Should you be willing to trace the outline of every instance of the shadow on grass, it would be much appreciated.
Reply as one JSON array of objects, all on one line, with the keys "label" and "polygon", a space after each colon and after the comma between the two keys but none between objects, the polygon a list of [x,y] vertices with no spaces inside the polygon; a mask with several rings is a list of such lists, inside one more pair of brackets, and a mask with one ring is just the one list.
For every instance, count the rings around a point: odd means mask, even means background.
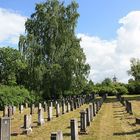
[{"label": "shadow on grass", "polygon": [[68,133],[63,133],[63,136],[70,136],[72,134]]},{"label": "shadow on grass", "polygon": [[140,133],[140,129],[137,130],[129,132],[124,132],[118,133],[114,133],[112,134],[116,136],[125,135],[131,135],[135,134]]},{"label": "shadow on grass", "polygon": [[114,113],[124,113],[124,110],[120,110],[122,111],[114,111]]},{"label": "shadow on grass", "polygon": [[15,137],[19,135],[25,135],[27,134],[23,131],[21,132],[15,132],[11,133],[11,136],[15,136]]},{"label": "shadow on grass", "polygon": [[118,118],[122,119],[123,116],[121,115],[117,115],[112,118]]},{"label": "shadow on grass", "polygon": [[18,136],[20,133],[15,132],[10,135],[12,136]]}]

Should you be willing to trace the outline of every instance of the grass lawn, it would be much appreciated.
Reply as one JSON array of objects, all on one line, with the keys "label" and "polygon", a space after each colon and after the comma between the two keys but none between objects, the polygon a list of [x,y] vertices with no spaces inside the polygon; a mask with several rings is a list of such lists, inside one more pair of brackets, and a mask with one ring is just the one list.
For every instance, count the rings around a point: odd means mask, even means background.
[{"label": "grass lawn", "polygon": [[[140,125],[135,125],[135,116],[139,116],[140,118],[140,96],[136,95],[131,96],[126,95],[128,96],[123,96],[132,102],[133,115],[126,114],[125,107],[120,104],[116,99],[114,96],[110,97],[106,100],[98,114],[94,119],[90,126],[87,130],[88,134],[86,135],[81,135],[79,136],[79,140],[140,140]],[[42,126],[37,126],[37,114],[32,115],[33,128],[33,132],[28,136],[24,134],[22,134],[23,118],[24,114],[28,114],[29,113],[29,109],[25,109],[24,113],[22,114],[21,114],[17,111],[12,122],[12,129],[11,127],[12,135],[11,140],[49,140],[50,138],[50,133],[53,131],[62,130],[64,136],[64,140],[70,140],[70,119],[73,118],[77,118],[79,122],[80,120],[80,110],[81,110],[87,107],[89,105],[83,105],[83,106],[72,112],[67,113],[57,118],[55,116],[55,110],[53,110],[54,117],[52,121],[48,122],[46,119],[46,123]],[[43,117],[47,118],[47,114],[45,112]],[[80,122],[79,125],[80,127]]]}]

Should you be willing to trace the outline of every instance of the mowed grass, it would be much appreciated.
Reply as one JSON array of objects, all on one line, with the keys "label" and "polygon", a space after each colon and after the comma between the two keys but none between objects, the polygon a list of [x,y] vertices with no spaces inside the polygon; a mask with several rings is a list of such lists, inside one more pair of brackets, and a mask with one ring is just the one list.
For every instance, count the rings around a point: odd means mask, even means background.
[{"label": "mowed grass", "polygon": [[[135,122],[135,116],[139,116],[140,118],[140,96],[135,95],[131,96],[126,95],[128,96],[123,96],[132,102],[133,114],[134,115],[129,115],[126,111],[124,106],[123,106],[117,101],[115,97],[108,97],[108,98],[102,106],[101,109],[94,119],[91,123],[91,124],[87,129],[87,134],[85,135],[79,135],[79,140],[140,140],[140,125],[136,125]],[[55,108],[53,111],[54,117],[53,115],[53,120],[52,120],[48,122],[47,119],[47,113],[44,113],[45,121],[46,121],[44,125],[42,126],[38,126],[37,123],[37,111],[32,117],[32,122],[33,130],[31,134],[29,135],[22,134],[23,130],[21,127],[23,126],[23,118],[24,114],[29,114],[29,109],[25,109],[25,111],[21,114],[17,111],[12,120],[11,127],[12,135],[11,140],[25,140],[23,139],[30,140],[49,140],[50,138],[50,133],[55,131],[62,130],[64,136],[64,140],[70,140],[70,119],[73,118],[77,118],[78,120],[78,124],[80,127],[80,114],[79,112],[83,109],[84,109],[89,106],[86,104],[75,110],[73,111],[65,114],[57,118],[55,116]]]},{"label": "mowed grass", "polygon": [[132,95],[134,96],[125,96],[125,98],[130,99],[131,99],[132,104],[134,113],[134,115],[130,115],[127,113],[126,112],[125,108],[121,103],[116,100],[116,97],[108,97],[108,98],[103,105],[99,113],[95,118],[91,125],[88,129],[88,135],[86,135],[80,136],[80,140],[140,140],[140,125],[136,125],[135,122],[135,115],[136,113],[138,117],[140,114],[140,96],[136,96]]},{"label": "mowed grass", "polygon": [[73,111],[60,116],[61,117],[56,118],[55,108],[54,110],[53,108],[53,119],[51,121],[47,121],[47,113],[44,113],[45,123],[43,126],[38,126],[37,123],[38,117],[37,112],[36,110],[36,114],[33,114],[32,119],[33,124],[32,125],[33,128],[31,129],[33,130],[31,134],[27,136],[28,135],[22,134],[23,129],[21,128],[23,125],[23,118],[24,114],[29,114],[29,109],[26,109],[23,114],[16,114],[14,119],[12,121],[12,136],[11,140],[45,140],[49,140],[51,132],[55,132],[59,130],[61,130],[62,131],[64,135],[64,139],[66,140],[70,140],[70,120],[71,118],[75,118],[79,119],[79,115],[80,110],[85,109],[88,105],[84,104],[86,105],[84,105],[76,110]]}]

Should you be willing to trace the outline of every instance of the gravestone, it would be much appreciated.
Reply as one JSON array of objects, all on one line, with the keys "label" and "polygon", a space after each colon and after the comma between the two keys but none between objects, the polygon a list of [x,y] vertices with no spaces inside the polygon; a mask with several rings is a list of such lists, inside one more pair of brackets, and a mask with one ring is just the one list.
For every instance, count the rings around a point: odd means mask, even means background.
[{"label": "gravestone", "polygon": [[62,131],[57,131],[59,132],[51,132],[51,138],[49,139],[54,140],[63,140],[63,136]]},{"label": "gravestone", "polygon": [[3,117],[7,117],[8,115],[8,106],[4,106]]},{"label": "gravestone", "polygon": [[83,109],[80,113],[80,133],[86,133],[87,124],[86,120],[87,122],[86,115],[86,111],[84,110]]},{"label": "gravestone", "polygon": [[56,132],[51,132],[51,138],[49,139],[54,140],[58,140],[58,133]]},{"label": "gravestone", "polygon": [[58,131],[57,134],[58,132],[58,136],[59,140],[63,140],[63,135],[62,131]]},{"label": "gravestone", "polygon": [[20,113],[23,113],[24,106],[22,105],[19,106]]},{"label": "gravestone", "polygon": [[78,101],[74,100],[74,109],[77,109],[77,102]]},{"label": "gravestone", "polygon": [[67,112],[70,112],[70,104],[67,100],[66,106],[67,104]]},{"label": "gravestone", "polygon": [[59,117],[60,115],[60,107],[58,102],[56,105],[56,117]]},{"label": "gravestone", "polygon": [[38,105],[38,112],[41,108],[42,110],[42,104],[40,102]]},{"label": "gravestone", "polygon": [[90,109],[88,108],[86,108],[86,118],[87,126],[90,126]]},{"label": "gravestone", "polygon": [[47,104],[48,103],[44,102],[44,112],[47,112]]},{"label": "gravestone", "polygon": [[30,108],[30,113],[31,115],[35,113],[35,105],[33,103]]},{"label": "gravestone", "polygon": [[49,106],[48,109],[48,121],[52,120],[52,106]]},{"label": "gravestone", "polygon": [[25,108],[28,108],[28,103],[25,103]]},{"label": "gravestone", "polygon": [[74,109],[74,104],[72,99],[70,102],[70,108],[72,112]]},{"label": "gravestone", "polygon": [[98,101],[95,102],[96,106],[96,114],[97,114],[99,110],[99,106]]},{"label": "gravestone", "polygon": [[43,125],[45,123],[44,118],[44,113],[42,109],[39,109],[38,112],[38,125]]},{"label": "gravestone", "polygon": [[93,103],[93,116],[96,116],[95,104],[93,101],[92,105]]},{"label": "gravestone", "polygon": [[10,130],[11,126],[11,122],[10,117],[3,117],[1,118],[0,119],[0,140],[10,140],[10,134],[11,136],[10,132],[11,134],[11,128]]},{"label": "gravestone", "polygon": [[9,106],[8,109],[8,117],[12,117],[12,106]]},{"label": "gravestone", "polygon": [[51,100],[50,105],[53,109],[53,102]]},{"label": "gravestone", "polygon": [[62,104],[62,114],[65,114],[66,110],[65,105],[65,101],[63,99]]},{"label": "gravestone", "polygon": [[14,106],[12,106],[12,115],[14,115],[16,111],[16,107]]},{"label": "gravestone", "polygon": [[132,110],[132,106],[131,102],[128,102],[128,110],[129,114],[133,114]]},{"label": "gravestone", "polygon": [[79,140],[78,135],[78,128],[77,119],[75,118],[70,120],[71,136],[71,140]]},{"label": "gravestone", "polygon": [[30,115],[24,115],[24,130],[25,128],[24,132],[27,134],[30,134],[32,131],[31,125],[32,123],[32,116]]},{"label": "gravestone", "polygon": [[90,113],[90,118],[92,122],[93,119],[93,104],[91,102],[89,105]]}]

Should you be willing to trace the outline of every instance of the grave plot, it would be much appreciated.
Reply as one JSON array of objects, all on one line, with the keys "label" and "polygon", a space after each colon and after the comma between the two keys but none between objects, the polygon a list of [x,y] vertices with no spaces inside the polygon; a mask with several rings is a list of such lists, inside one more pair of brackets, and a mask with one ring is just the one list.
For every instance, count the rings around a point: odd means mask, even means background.
[{"label": "grave plot", "polygon": [[[16,112],[12,120],[12,128],[11,126],[12,135],[11,140],[15,140],[13,139],[20,140],[25,139],[25,138],[30,140],[31,139],[45,139],[47,138],[49,140],[51,135],[52,131],[57,131],[61,130],[62,131],[64,135],[64,139],[70,139],[70,119],[75,117],[77,118],[81,117],[79,115],[80,110],[87,108],[88,104],[83,104],[85,105],[80,106],[74,102],[73,105],[72,109],[71,108],[70,106],[66,104],[65,107],[62,104],[58,111],[57,103],[56,106],[55,104],[52,110],[52,117],[49,117],[52,119],[48,119],[50,113],[48,111],[41,114],[41,110],[42,108],[40,104],[33,112],[33,109],[30,110],[29,108],[24,108],[22,112]],[[30,129],[30,123],[27,123],[28,128],[26,127],[24,119],[25,120],[30,120],[29,118],[31,117],[25,115],[31,113],[32,115],[32,129]],[[25,135],[29,133],[23,133],[23,129],[28,130],[28,129],[33,131],[29,135]],[[42,119],[40,118],[44,118],[45,123],[39,124],[38,123],[39,121],[40,123]],[[59,111],[59,115],[58,117],[58,113]],[[74,111],[69,111],[71,110],[73,110]],[[49,111],[49,108],[48,109]]]},{"label": "grave plot", "polygon": [[[139,96],[131,99],[129,95],[123,98],[132,104],[132,109],[133,113],[129,113],[124,105],[114,97],[108,97],[102,105],[102,107],[100,103],[103,101],[99,100],[93,103],[93,102],[85,104],[81,106],[76,109],[72,109],[74,111],[68,111],[72,108],[69,105],[64,108],[64,105],[60,105],[60,109],[58,101],[53,107],[52,112],[52,116],[51,120],[48,120],[48,111],[44,110],[42,115],[40,114],[42,108],[39,104],[32,113],[32,117],[25,115],[31,113],[30,108],[24,108],[22,113],[16,110],[15,114],[11,118],[11,140],[43,140],[48,139],[46,140],[53,139],[59,136],[59,138],[63,136],[63,140],[72,140],[77,140],[76,137],[78,135],[79,140],[132,140],[136,140],[140,139],[140,125],[136,123],[136,117],[140,116],[139,105],[140,107]],[[40,118],[40,123],[42,119],[46,123],[39,124],[39,117]],[[30,121],[32,121],[32,129],[30,126]],[[28,130],[33,132],[28,134]],[[24,134],[22,130],[26,130]],[[1,111],[1,117],[3,114]],[[44,117],[44,120],[41,118]],[[73,107],[77,105],[73,105]]]}]

